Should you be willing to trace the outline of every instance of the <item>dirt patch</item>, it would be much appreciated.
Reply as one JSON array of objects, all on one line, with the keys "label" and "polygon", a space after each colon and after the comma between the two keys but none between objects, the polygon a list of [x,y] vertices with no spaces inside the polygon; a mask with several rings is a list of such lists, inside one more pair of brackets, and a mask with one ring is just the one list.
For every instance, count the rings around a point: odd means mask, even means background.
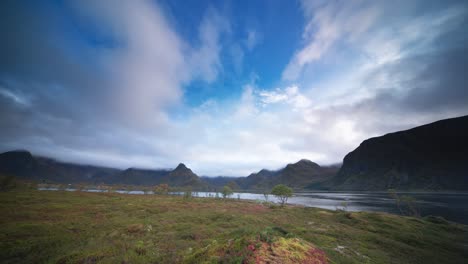
[{"label": "dirt patch", "polygon": [[260,245],[249,244],[248,248],[253,254],[247,259],[246,263],[267,264],[265,263],[276,264],[291,264],[295,263],[312,264],[328,264],[328,259],[325,253],[310,243],[298,238],[278,238],[276,241],[270,244],[263,241]]},{"label": "dirt patch", "polygon": [[145,229],[143,224],[132,224],[127,227],[128,234],[129,233],[142,233],[146,230]]}]

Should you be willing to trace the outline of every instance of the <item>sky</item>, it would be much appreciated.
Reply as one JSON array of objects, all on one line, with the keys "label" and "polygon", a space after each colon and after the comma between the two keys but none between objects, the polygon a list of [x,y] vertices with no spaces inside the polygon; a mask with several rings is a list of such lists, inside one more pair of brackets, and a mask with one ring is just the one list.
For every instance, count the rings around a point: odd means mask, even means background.
[{"label": "sky", "polygon": [[340,163],[345,155],[357,147],[365,139],[443,119],[468,114],[468,1],[428,0],[361,1],[357,0],[301,1],[260,0],[256,1],[208,1],[204,0],[166,1],[135,0],[17,1],[3,0],[0,4],[0,150],[26,149],[35,154],[72,162],[122,168],[175,168],[181,161],[201,176],[245,176],[262,168],[277,169],[301,159],[308,159],[323,165]]}]

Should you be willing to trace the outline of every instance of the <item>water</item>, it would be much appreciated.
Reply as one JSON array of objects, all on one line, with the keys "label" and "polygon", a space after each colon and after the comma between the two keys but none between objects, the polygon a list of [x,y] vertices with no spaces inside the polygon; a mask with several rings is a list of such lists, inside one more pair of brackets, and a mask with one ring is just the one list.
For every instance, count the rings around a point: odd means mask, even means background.
[{"label": "water", "polygon": [[[303,192],[295,193],[286,203],[333,210],[345,208],[348,211],[369,211],[384,212],[400,214],[395,201],[385,192]],[[416,200],[415,205],[422,216],[432,215],[441,216],[448,220],[465,224],[468,224],[468,193],[444,193],[438,192],[434,193],[426,192],[409,192],[405,193],[399,193],[399,195],[407,195],[412,197]],[[266,201],[264,194],[251,193],[234,193],[230,198],[248,200]],[[147,194],[155,194],[152,192],[146,192],[139,190],[125,191],[127,190],[116,190],[111,192],[140,195]],[[216,197],[216,192],[193,192],[192,195],[198,197]],[[87,192],[108,192],[108,190],[92,189],[86,189]],[[55,191],[60,190],[57,188],[39,188],[39,190],[46,190]],[[275,203],[277,200],[273,195],[269,195],[268,200]],[[182,192],[174,192],[173,195],[182,195]],[[76,191],[76,189],[69,188],[65,191]],[[220,192],[217,196],[221,197]]]},{"label": "water", "polygon": [[[295,193],[293,197],[289,198],[287,203],[311,207],[315,207],[332,210],[341,209],[345,209],[348,211],[367,211],[384,212],[396,214],[401,214],[396,205],[396,201],[390,197],[388,193],[384,192],[363,192],[359,193],[355,192],[302,192],[300,193]],[[433,193],[425,192],[404,192],[397,195],[407,195],[415,199],[414,204],[422,216],[432,215],[441,216],[448,220],[461,223],[468,224],[468,193],[443,193],[437,192]],[[234,193],[230,198],[238,198],[248,200],[266,201],[263,194],[249,193]],[[197,197],[215,197],[217,193],[211,192],[194,192],[193,195]],[[269,195],[268,200],[274,202],[278,201],[273,195]],[[181,195],[184,193],[173,193]]]},{"label": "water", "polygon": [[[395,200],[390,197],[388,193],[382,192],[356,193],[328,192],[310,192],[297,194],[288,202],[307,206],[311,206],[328,209],[334,209],[343,207],[342,203],[346,203],[348,211],[370,211],[385,212],[397,214],[401,214],[396,205]],[[400,193],[397,195],[407,195],[415,199],[414,204],[422,216],[432,215],[441,216],[448,220],[461,223],[468,224],[468,193],[433,193],[414,192],[410,193]]]}]

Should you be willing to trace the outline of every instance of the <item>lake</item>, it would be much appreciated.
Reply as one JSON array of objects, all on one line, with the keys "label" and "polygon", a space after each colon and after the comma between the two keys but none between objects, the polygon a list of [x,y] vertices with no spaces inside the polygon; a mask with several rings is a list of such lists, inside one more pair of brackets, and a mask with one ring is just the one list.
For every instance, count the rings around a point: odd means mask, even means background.
[{"label": "lake", "polygon": [[[288,204],[293,204],[328,209],[333,210],[346,208],[347,211],[369,211],[384,212],[400,214],[395,201],[385,192],[301,192],[295,194],[288,200]],[[416,200],[415,205],[422,216],[432,215],[441,216],[448,220],[465,224],[468,224],[468,193],[418,192],[401,192],[397,195],[407,195],[412,197]],[[236,199],[265,201],[264,195],[255,193],[235,193],[230,197]],[[216,192],[193,192],[193,196],[200,197],[216,197]],[[151,192],[146,192],[135,190],[132,191],[118,190],[113,192],[132,194],[154,194]],[[107,190],[87,189],[88,192],[107,192]],[[274,196],[269,195],[268,200],[274,202],[278,201]],[[39,190],[59,190],[56,188],[39,188]],[[182,192],[174,192],[173,195],[182,195]],[[66,191],[76,191],[76,189],[66,189]]]},{"label": "lake", "polygon": [[[397,214],[401,214],[396,205],[395,200],[390,197],[388,193],[383,192],[302,192],[300,193],[294,193],[293,197],[289,198],[287,203],[333,210],[346,208],[347,211],[368,211],[385,212]],[[468,193],[453,193],[431,192],[401,192],[397,195],[407,195],[415,199],[414,203],[422,216],[432,215],[441,216],[448,220],[461,223],[468,224]],[[249,200],[256,200],[265,201],[264,194],[248,193],[234,193],[230,198],[237,198]],[[210,192],[194,192],[194,196],[203,197],[214,197],[216,193]],[[275,202],[278,201],[273,195],[269,195],[268,200]]]}]

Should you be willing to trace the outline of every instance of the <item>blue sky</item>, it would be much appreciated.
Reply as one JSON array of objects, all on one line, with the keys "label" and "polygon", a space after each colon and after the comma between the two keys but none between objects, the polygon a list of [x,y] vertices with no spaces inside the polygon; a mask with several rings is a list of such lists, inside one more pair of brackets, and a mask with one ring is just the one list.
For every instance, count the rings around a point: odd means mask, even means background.
[{"label": "blue sky", "polygon": [[320,1],[91,1],[1,1],[0,27],[3,40],[0,44],[0,150],[27,149],[38,155],[50,156],[61,160],[117,167],[172,168],[182,161],[200,175],[244,176],[264,168],[275,169],[304,158],[326,165],[340,162],[347,153],[357,147],[364,139],[442,119],[468,114],[468,92],[466,77],[468,54],[468,6],[466,1]]}]

